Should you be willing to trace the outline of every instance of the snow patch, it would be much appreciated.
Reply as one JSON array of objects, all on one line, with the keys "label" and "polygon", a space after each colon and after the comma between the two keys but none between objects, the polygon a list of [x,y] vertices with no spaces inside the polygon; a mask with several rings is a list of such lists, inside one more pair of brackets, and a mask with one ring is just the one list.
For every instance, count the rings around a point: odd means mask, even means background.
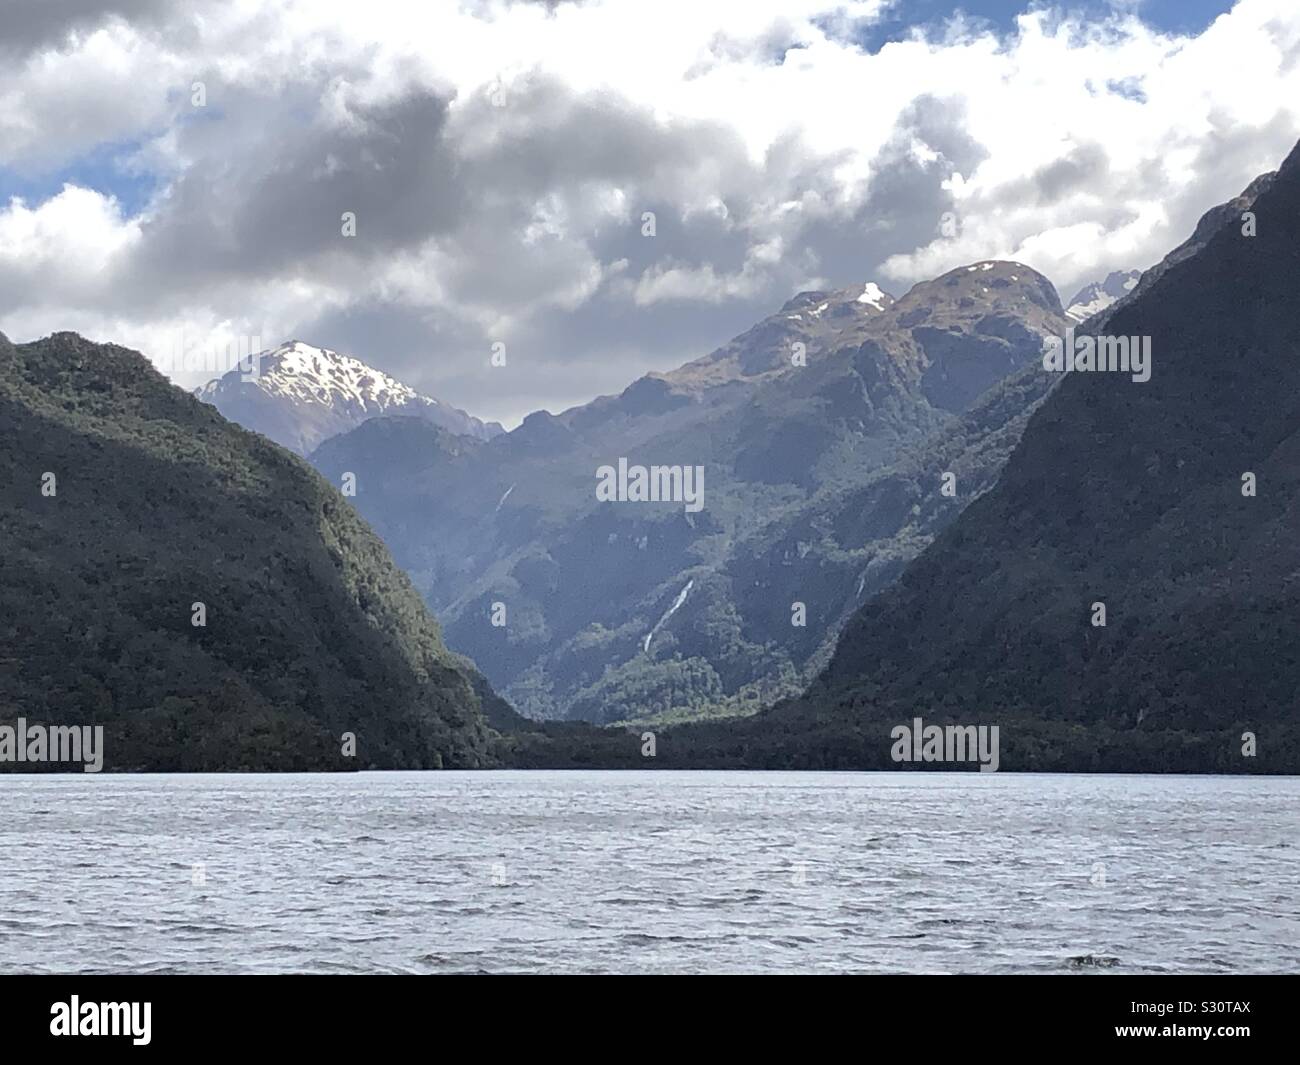
[{"label": "snow patch", "polygon": [[886,294],[881,290],[875,282],[867,282],[863,291],[857,298],[856,302],[867,304],[878,310],[882,309],[881,304]]}]

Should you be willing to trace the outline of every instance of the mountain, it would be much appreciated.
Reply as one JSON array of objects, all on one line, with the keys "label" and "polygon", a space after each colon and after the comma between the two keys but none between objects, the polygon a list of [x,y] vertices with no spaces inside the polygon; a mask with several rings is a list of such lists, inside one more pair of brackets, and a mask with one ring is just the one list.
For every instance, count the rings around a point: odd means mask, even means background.
[{"label": "mountain", "polygon": [[227,418],[303,455],[329,437],[354,428],[370,418],[383,415],[412,415],[455,434],[486,440],[504,431],[498,423],[485,423],[460,410],[421,394],[357,359],[295,340],[252,357],[248,366],[235,369],[195,390],[196,397],[215,406]]},{"label": "mountain", "polygon": [[1159,263],[1142,273],[1137,284],[1124,295],[1098,312],[1094,319],[1087,322],[1086,327],[1094,332],[1105,329],[1107,320],[1149,289],[1171,267],[1198,253],[1215,233],[1230,225],[1243,229],[1243,214],[1251,209],[1257,198],[1270,187],[1277,172],[1268,172],[1254,179],[1243,192],[1236,197],[1207,211],[1199,220],[1191,236],[1166,255]]},{"label": "mountain", "polygon": [[[1206,214],[1192,240],[1147,274],[1129,298],[1102,315],[1106,334],[1150,338],[1153,373],[1144,384],[1123,373],[1068,372],[1035,412],[996,485],[965,510],[901,576],[853,616],[826,671],[806,693],[730,730],[684,729],[660,740],[659,754],[705,764],[888,768],[892,727],[918,716],[931,723],[999,725],[1005,769],[1300,773],[1300,541],[1300,259],[1300,150],[1298,146],[1278,172],[1253,184],[1244,197]],[[1244,232],[1243,203],[1257,218],[1257,236]]]},{"label": "mountain", "polygon": [[1091,283],[1080,290],[1067,306],[1065,314],[1079,323],[1084,321],[1120,300],[1136,287],[1141,277],[1141,270],[1113,271],[1103,281]]},{"label": "mountain", "polygon": [[[225,420],[217,410],[170,384],[137,352],[63,333],[16,347],[0,335],[0,720],[103,725],[108,769],[178,770],[473,767],[493,764],[492,735],[481,710],[491,693],[463,660],[450,653],[410,582],[351,506],[303,460]],[[356,757],[341,757],[342,736],[356,735]]]},{"label": "mountain", "polygon": [[[377,418],[323,443],[310,459],[335,485],[351,474],[357,485],[355,504],[383,537],[443,623],[449,645],[471,657],[515,708],[532,718],[644,722],[753,712],[766,702],[799,691],[830,656],[839,627],[995,479],[1030,412],[1054,382],[1020,373],[1041,359],[1044,337],[1069,325],[1051,282],[1022,263],[983,261],[919,284],[897,301],[873,284],[799,294],[772,315],[707,356],[561,414],[534,413],[513,431],[488,441],[465,441],[412,418]],[[694,512],[680,502],[602,502],[596,498],[597,469],[629,463],[703,468],[703,508]],[[954,493],[936,500],[933,491],[947,472],[956,476]]]}]

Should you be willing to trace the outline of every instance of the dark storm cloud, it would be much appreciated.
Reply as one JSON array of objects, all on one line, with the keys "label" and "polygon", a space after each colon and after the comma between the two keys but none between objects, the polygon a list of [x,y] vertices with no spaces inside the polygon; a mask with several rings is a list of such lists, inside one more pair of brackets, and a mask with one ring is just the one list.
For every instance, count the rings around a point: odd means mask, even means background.
[{"label": "dark storm cloud", "polygon": [[[1106,149],[1095,141],[1072,146],[1067,153],[1021,178],[1003,184],[992,195],[999,204],[1012,209],[1029,205],[1049,207],[1079,194],[1091,194],[1102,188],[1113,190],[1116,184]],[[1120,226],[1132,221],[1132,212],[1119,201],[1100,208],[1107,226]],[[1099,220],[1097,205],[1089,205],[1089,219]]]},{"label": "dark storm cloud", "polygon": [[[512,117],[521,131],[461,166],[479,195],[469,216],[450,238],[461,251],[455,282],[464,296],[498,293],[503,308],[534,293],[540,279],[578,269],[584,253],[606,265],[626,260],[625,271],[576,307],[540,307],[510,339],[505,371],[488,366],[492,336],[445,315],[387,307],[380,313],[331,312],[306,327],[306,338],[343,337],[334,343],[385,352],[384,369],[452,402],[507,418],[544,405],[556,411],[598,392],[619,392],[641,371],[670,368],[703,355],[777,309],[811,276],[823,276],[835,288],[874,279],[883,260],[929,242],[952,199],[941,183],[955,170],[970,174],[985,152],[963,129],[964,113],[950,101],[921,96],[901,113],[893,134],[873,160],[865,198],[847,213],[831,212],[796,221],[786,233],[772,217],[772,198],[834,203],[836,188],[830,175],[837,160],[813,156],[795,137],[776,142],[758,166],[749,161],[735,136],[689,127],[665,130],[639,109],[573,97],[548,86]],[[544,242],[521,250],[502,218],[505,211],[521,222],[537,200],[556,193],[575,195],[603,184],[618,185],[628,197],[625,217],[603,219],[580,243]],[[777,233],[786,241],[785,254],[754,275],[745,295],[715,301],[670,299],[638,306],[623,288],[657,265],[712,266],[716,275],[740,273],[753,246]],[[721,210],[684,211],[680,205],[703,187],[725,189]],[[486,214],[478,203],[488,189],[506,205]],[[642,235],[642,211],[656,213],[656,236]],[[701,187],[692,176],[703,168],[724,173]],[[928,161],[913,149],[920,143],[939,157]]]},{"label": "dark storm cloud", "polygon": [[[620,392],[635,375],[629,367],[665,370],[700,356],[779,308],[812,272],[822,275],[837,288],[871,279],[886,258],[898,251],[909,251],[933,238],[941,214],[953,205],[941,183],[955,170],[970,173],[985,153],[963,130],[963,112],[949,102],[922,96],[901,115],[893,135],[873,161],[867,196],[850,215],[833,215],[802,224],[793,232],[784,257],[767,267],[748,296],[715,302],[667,300],[639,306],[606,286],[578,308],[541,308],[511,343],[508,373],[496,372],[486,365],[490,338],[467,331],[444,331],[435,350],[420,343],[419,328],[409,328],[389,370],[440,388],[456,401],[518,413],[539,405],[558,410],[595,392]],[[771,225],[760,205],[775,187],[794,199],[808,193],[832,201],[831,161],[814,158],[794,140],[776,144],[757,168],[735,163],[722,213],[684,213],[668,200],[630,204],[628,219],[607,222],[592,235],[590,246],[600,262],[628,261],[627,277],[632,280],[656,263],[712,264],[716,273],[739,272],[751,245],[769,235]],[[652,143],[660,161],[677,150],[648,124],[634,128],[628,144]],[[376,329],[389,337],[392,323],[371,322],[353,334],[359,344]],[[656,236],[641,235],[641,208],[656,211]],[[940,157],[927,163],[913,151],[918,141]],[[517,144],[507,153],[521,165],[509,167],[515,178],[524,168]],[[546,187],[556,172],[547,170],[548,182],[516,188],[520,195]],[[633,177],[615,152],[614,172],[624,178]],[[590,127],[591,111],[580,110],[579,127]],[[589,176],[600,171],[588,160],[580,172]]]},{"label": "dark storm cloud", "polygon": [[[743,267],[767,176],[751,164],[734,130],[704,123],[661,125],[648,110],[615,100],[572,93],[552,81],[515,86],[505,109],[482,97],[463,102],[467,144],[448,145],[447,101],[426,92],[355,112],[356,123],[343,130],[281,119],[260,125],[253,139],[232,145],[226,119],[192,122],[183,134],[183,150],[194,159],[146,229],[130,275],[139,301],[170,290],[180,302],[200,287],[297,277],[370,280],[362,263],[414,251],[433,238],[439,253],[438,285],[451,304],[442,310],[367,297],[354,307],[326,310],[292,330],[302,339],[353,353],[414,384],[462,405],[517,411],[575,402],[596,387],[622,388],[648,339],[654,352],[700,354],[690,337],[699,317],[742,323],[749,309],[674,305],[640,310],[625,296],[586,291],[610,265],[626,259],[625,278],[661,263],[709,264],[722,273]],[[460,314],[469,308],[483,318],[521,313],[528,323],[511,334],[508,370],[489,367],[492,331]],[[726,200],[727,218],[711,209],[687,210],[681,205],[718,186],[738,190]],[[231,117],[257,108],[257,99],[217,91]],[[357,211],[358,237],[340,237],[340,211]],[[556,212],[557,232],[528,230],[547,211]],[[616,190],[625,198],[623,211],[592,206]],[[657,213],[657,236],[641,235],[644,210]],[[307,112],[305,96],[279,112]]]},{"label": "dark storm cloud", "polygon": [[[888,290],[894,287],[877,276],[882,265],[891,255],[910,252],[936,238],[944,213],[955,211],[952,195],[942,184],[956,172],[969,175],[987,155],[986,150],[965,132],[965,107],[958,101],[927,96],[916,97],[900,114],[891,135],[872,160],[867,194],[850,219],[833,218],[813,224],[805,238],[817,251],[821,271],[835,288],[863,281],[875,280]],[[927,149],[938,158],[918,154],[917,147]]]},{"label": "dark storm cloud", "polygon": [[[470,191],[454,229],[439,238],[449,266],[443,281],[450,297],[505,314],[546,294],[562,279],[580,280],[590,268],[627,262],[615,278],[630,282],[657,264],[711,265],[721,273],[741,270],[760,223],[758,204],[771,177],[751,164],[735,132],[706,124],[661,126],[648,111],[617,101],[573,94],[553,83],[537,83],[512,100],[504,116],[484,100],[470,103],[465,123],[484,130],[499,122],[501,135],[459,160],[457,174]],[[386,352],[383,368],[455,403],[485,405],[508,416],[544,406],[559,409],[601,390],[621,391],[635,375],[628,365],[667,367],[704,353],[702,337],[722,340],[751,323],[744,321],[763,300],[720,306],[677,301],[643,308],[605,286],[583,302],[539,306],[510,338],[506,371],[488,365],[491,342],[499,338],[443,312],[385,306],[382,313],[330,312],[303,327],[304,338],[339,337],[337,345]],[[540,204],[559,205],[581,223],[560,235],[519,239]],[[624,194],[625,211],[581,218],[591,199],[613,189]],[[736,190],[724,198],[725,214],[713,209],[685,210],[682,205],[715,186]],[[642,213],[655,212],[657,233],[651,238],[642,234]]]},{"label": "dark storm cloud", "polygon": [[733,128],[719,123],[696,121],[660,122],[649,107],[617,97],[592,93],[577,94],[554,78],[535,77],[509,87],[503,108],[495,108],[486,95],[465,102],[465,123],[499,131],[486,151],[475,152],[473,164],[481,178],[499,190],[528,196],[549,189],[574,189],[603,183],[647,189],[681,203],[703,188],[735,186],[751,170],[742,141]]},{"label": "dark storm cloud", "polygon": [[4,0],[0,14],[0,54],[19,55],[41,48],[59,47],[74,33],[91,32],[112,18],[121,18],[138,25],[152,25],[186,5],[176,0]]},{"label": "dark storm cloud", "polygon": [[[432,234],[449,232],[465,210],[465,192],[444,139],[448,101],[421,90],[391,103],[356,109],[349,125],[325,126],[296,116],[267,127],[258,141],[251,145],[223,136],[226,120],[190,124],[185,145],[201,157],[178,178],[156,216],[145,225],[137,276],[170,287],[216,282],[228,277],[243,281],[310,274],[313,265],[328,267],[328,259],[370,258],[417,246]],[[343,237],[343,213],[356,215],[356,237]]]},{"label": "dark storm cloud", "polygon": [[1082,188],[1095,187],[1110,172],[1109,159],[1104,148],[1096,143],[1076,145],[1068,154],[1038,170],[1031,176],[1030,181],[1037,193],[1037,202],[1054,202]]},{"label": "dark storm cloud", "polygon": [[[188,121],[181,138],[182,151],[193,160],[147,223],[132,274],[148,281],[151,291],[291,276],[347,280],[360,263],[418,249],[435,237],[444,269],[439,281],[449,296],[502,314],[583,281],[599,265],[624,257],[646,265],[675,255],[724,269],[743,262],[751,216],[767,177],[752,167],[734,130],[704,123],[663,126],[649,111],[614,100],[573,94],[554,82],[540,81],[513,90],[507,107],[496,108],[485,98],[464,101],[461,128],[475,131],[453,146],[448,139],[448,101],[424,89],[390,102],[351,110],[352,121],[342,125],[308,119],[320,88],[304,87],[260,124],[246,120],[266,102],[245,93],[213,91],[225,116]],[[737,215],[725,223],[706,211],[683,216],[680,204],[715,186],[740,190],[728,202]],[[626,217],[613,222],[592,201],[616,189],[626,197]],[[654,209],[663,221],[662,239],[647,243],[640,237],[641,211]],[[342,212],[357,214],[357,237],[341,237]],[[557,213],[558,233],[533,226],[549,212]]]}]

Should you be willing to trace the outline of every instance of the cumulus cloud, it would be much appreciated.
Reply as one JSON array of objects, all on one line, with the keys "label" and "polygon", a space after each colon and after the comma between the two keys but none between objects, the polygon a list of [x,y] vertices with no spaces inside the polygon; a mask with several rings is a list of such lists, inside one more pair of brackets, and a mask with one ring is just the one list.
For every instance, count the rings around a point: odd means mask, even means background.
[{"label": "cumulus cloud", "polygon": [[67,185],[59,193],[33,208],[16,197],[0,215],[0,269],[9,300],[28,305],[43,301],[56,307],[83,300],[94,302],[111,294],[104,291],[117,271],[121,258],[140,238],[139,224],[123,218],[117,203],[99,192]]},{"label": "cumulus cloud", "polygon": [[[877,281],[895,293],[964,261],[1011,257],[1044,271],[1066,294],[1111,269],[1148,266],[1189,233],[1198,215],[1277,163],[1300,135],[1300,14],[1289,0],[1244,0],[1197,36],[1169,36],[1125,13],[1091,23],[1036,7],[1006,34],[956,18],[868,51],[861,43],[892,4],[835,0],[746,0],[427,3],[254,0],[225,5],[118,0],[16,0],[7,5],[0,83],[0,181],[42,191],[0,198],[0,327],[18,339],[68,327],[142,348],[164,364],[179,335],[299,337],[348,351],[482,416],[514,421],[538,405],[557,409],[700,355],[771,311],[798,289]],[[137,181],[152,190],[128,210],[121,184]],[[508,370],[489,368],[492,343],[508,344]],[[356,214],[356,237],[342,235],[343,212]]]}]

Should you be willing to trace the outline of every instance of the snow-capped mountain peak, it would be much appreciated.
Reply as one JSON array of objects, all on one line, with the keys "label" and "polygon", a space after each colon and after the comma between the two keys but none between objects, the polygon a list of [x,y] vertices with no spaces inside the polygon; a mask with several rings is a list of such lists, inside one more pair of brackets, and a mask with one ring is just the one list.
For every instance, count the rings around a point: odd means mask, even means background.
[{"label": "snow-capped mountain peak", "polygon": [[226,417],[306,455],[327,437],[350,430],[370,418],[385,415],[408,415],[421,417],[455,433],[487,440],[503,431],[497,423],[485,423],[432,397],[425,396],[380,370],[339,352],[294,340],[252,357],[251,367],[238,368],[196,390],[197,397],[216,406]]},{"label": "snow-capped mountain peak", "polygon": [[422,402],[439,405],[437,400],[421,396],[413,389],[352,357],[327,349],[318,348],[295,340],[283,345],[261,358],[256,383],[263,391],[302,402],[321,402],[333,407],[348,406],[374,414],[386,413],[395,408]]},{"label": "snow-capped mountain peak", "polygon": [[1141,271],[1135,270],[1110,272],[1104,281],[1091,283],[1080,290],[1066,308],[1066,315],[1077,321],[1083,321],[1114,303],[1129,293],[1137,284],[1141,276]]}]

